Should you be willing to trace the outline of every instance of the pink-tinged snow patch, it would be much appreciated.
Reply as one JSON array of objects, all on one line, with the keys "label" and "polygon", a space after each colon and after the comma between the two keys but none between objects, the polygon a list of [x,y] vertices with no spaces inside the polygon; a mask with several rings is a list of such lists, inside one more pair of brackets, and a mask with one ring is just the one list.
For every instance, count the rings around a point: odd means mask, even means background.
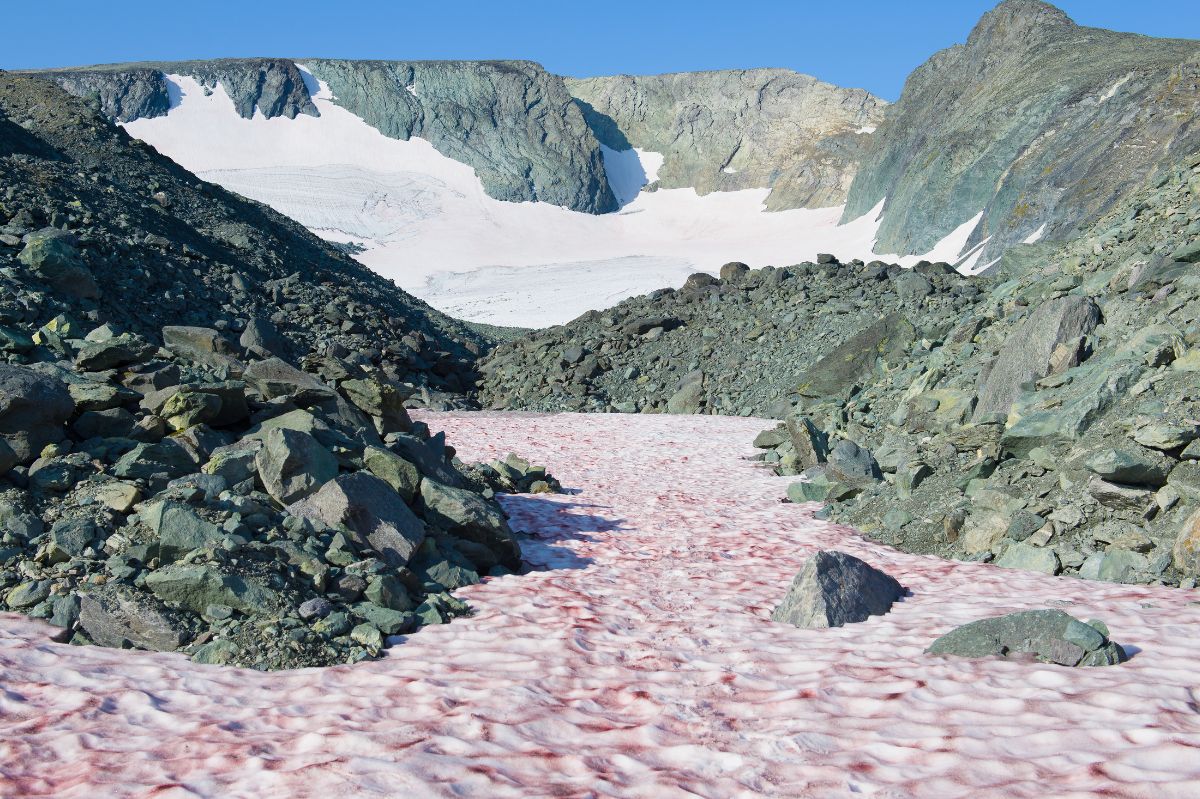
[{"label": "pink-tinged snow patch", "polygon": [[[48,627],[13,615],[0,617],[0,796],[109,797],[666,797],[1134,797],[1184,799],[1200,796],[1199,593],[1096,583],[901,554],[780,502],[787,482],[742,459],[764,421],[731,418],[598,415],[422,414],[472,460],[520,453],[547,465],[576,495],[507,497],[515,527],[532,533],[524,547],[535,573],[492,580],[459,592],[478,610],[475,616],[414,634],[380,661],[339,668],[268,674],[195,665],[181,657],[53,644]],[[1047,605],[1109,622],[1114,639],[1139,650],[1128,664],[1075,670],[1029,663],[931,658],[921,652],[936,636],[973,619]],[[887,615],[845,628],[807,631],[772,623],[768,616],[807,556],[816,548],[839,548],[891,573],[913,592]]]}]

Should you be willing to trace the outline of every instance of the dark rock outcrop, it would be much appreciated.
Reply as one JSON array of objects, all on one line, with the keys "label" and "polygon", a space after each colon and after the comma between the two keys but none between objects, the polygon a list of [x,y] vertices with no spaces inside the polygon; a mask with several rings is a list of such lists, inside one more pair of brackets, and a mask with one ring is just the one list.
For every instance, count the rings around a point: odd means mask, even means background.
[{"label": "dark rock outcrop", "polygon": [[793,582],[782,602],[772,614],[772,620],[804,628],[827,628],[865,621],[872,615],[884,615],[906,591],[894,578],[854,557],[838,551],[818,551],[811,556]]}]

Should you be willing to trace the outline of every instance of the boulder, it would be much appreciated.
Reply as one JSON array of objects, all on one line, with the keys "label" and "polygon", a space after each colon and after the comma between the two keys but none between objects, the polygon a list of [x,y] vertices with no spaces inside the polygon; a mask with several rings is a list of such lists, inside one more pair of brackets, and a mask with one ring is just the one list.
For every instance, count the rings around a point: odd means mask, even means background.
[{"label": "boulder", "polygon": [[916,336],[916,331],[912,324],[900,314],[892,313],[865,328],[825,354],[805,373],[798,386],[798,392],[802,397],[843,399],[873,372],[880,358],[887,360],[907,351]]},{"label": "boulder", "polygon": [[237,359],[238,351],[219,331],[211,328],[187,326],[166,326],[162,328],[163,345],[176,355],[193,362],[210,366],[219,369],[223,368],[239,374],[243,367]]},{"label": "boulder", "polygon": [[132,364],[144,363],[151,358],[156,348],[134,334],[126,333],[111,338],[95,341],[87,340],[75,355],[75,365],[78,370],[87,371],[102,371]]},{"label": "boulder", "polygon": [[84,263],[71,234],[53,227],[48,227],[27,236],[24,247],[18,255],[18,262],[27,267],[31,273],[54,288],[58,292],[80,299],[99,299],[101,292],[93,274]]},{"label": "boulder", "polygon": [[894,578],[854,557],[840,551],[818,551],[809,558],[791,585],[785,598],[772,614],[772,620],[804,628],[826,628],[864,621],[873,615],[884,615],[897,600],[905,596],[905,589]]},{"label": "boulder", "polygon": [[213,421],[221,413],[222,401],[217,394],[181,389],[170,396],[158,411],[158,415],[164,418],[171,430],[178,432],[200,424],[204,424]]},{"label": "boulder", "polygon": [[1194,578],[1200,577],[1200,510],[1196,510],[1183,523],[1175,539],[1172,550],[1173,566],[1185,576]]},{"label": "boulder", "polygon": [[61,441],[65,437],[64,425],[76,407],[65,384],[58,380],[24,367],[0,364],[0,435],[12,450],[19,462],[26,463],[37,457],[46,445]]},{"label": "boulder", "polygon": [[520,549],[504,515],[496,504],[471,491],[444,485],[432,479],[427,478],[421,481],[420,494],[426,521],[452,535],[484,546],[495,555],[499,563],[510,569],[518,569],[521,565]]},{"label": "boulder", "polygon": [[326,483],[315,493],[288,508],[291,515],[318,520],[329,526],[346,528],[359,547],[374,550],[392,567],[405,566],[425,537],[425,526],[387,482],[364,471],[352,474],[344,474]]},{"label": "boulder", "polygon": [[165,439],[156,443],[141,443],[120,457],[113,468],[113,473],[116,477],[128,479],[149,479],[157,477],[172,479],[193,472],[198,462],[183,445],[172,439]]},{"label": "boulder", "polygon": [[702,408],[704,399],[703,374],[699,372],[691,372],[681,380],[679,389],[667,400],[667,412],[673,414],[691,414],[698,413]]},{"label": "boulder", "polygon": [[1086,468],[1094,474],[1108,481],[1126,484],[1160,487],[1166,483],[1174,461],[1158,452],[1148,449],[1130,445],[1119,449],[1105,449],[1092,453],[1085,461]]},{"label": "boulder", "polygon": [[214,544],[223,538],[223,530],[202,517],[190,506],[176,501],[160,501],[147,504],[139,514],[141,520],[156,536],[158,556],[164,561],[173,561],[193,550]]},{"label": "boulder", "polygon": [[796,465],[801,470],[816,466],[825,462],[828,455],[828,444],[826,435],[806,416],[793,416],[786,420],[785,427],[796,453]]},{"label": "boulder", "polygon": [[272,591],[252,579],[223,571],[212,565],[171,564],[150,572],[146,578],[146,586],[160,599],[199,614],[203,614],[210,605],[223,605],[250,615],[268,615],[279,608],[279,597]]},{"label": "boulder", "polygon": [[997,359],[981,377],[978,392],[978,401],[973,416],[975,421],[1007,416],[1010,407],[1023,387],[1049,374],[1051,357],[1058,345],[1077,340],[1093,331],[1100,320],[1100,310],[1090,298],[1073,295],[1045,301],[1008,335]]},{"label": "boulder", "polygon": [[315,377],[292,366],[278,358],[273,357],[253,363],[244,370],[242,377],[251,386],[265,399],[287,398],[299,406],[306,407],[336,398],[336,392]]},{"label": "boulder", "polygon": [[408,397],[406,392],[402,392],[393,385],[376,379],[347,379],[339,383],[339,390],[349,402],[373,418],[377,432],[381,435],[396,432],[407,432],[411,429],[412,423],[403,404]]},{"label": "boulder", "polygon": [[1068,666],[1098,666],[1119,664],[1126,659],[1125,651],[1107,638],[1107,628],[1099,622],[1084,623],[1059,610],[1047,609],[1017,612],[1003,616],[976,621],[957,628],[936,640],[926,651],[935,655],[951,655],[976,658],[1030,655],[1042,662]]},{"label": "boulder", "polygon": [[334,456],[312,436],[302,432],[285,429],[273,429],[267,433],[255,458],[257,471],[267,493],[282,505],[288,505],[306,497],[337,476],[338,464]]},{"label": "boulder", "polygon": [[882,474],[876,461],[868,450],[849,440],[840,440],[829,455],[826,467],[826,475],[831,480],[854,486],[860,486],[881,480]]},{"label": "boulder", "polygon": [[288,346],[286,340],[278,331],[274,324],[268,320],[255,317],[248,321],[239,339],[239,345],[249,353],[259,358],[265,359],[276,356],[283,356],[287,354]]},{"label": "boulder", "polygon": [[144,594],[121,586],[113,586],[82,594],[80,600],[79,625],[92,641],[103,646],[118,647],[132,647],[157,651],[175,651],[187,641],[188,634],[180,619],[159,602]]},{"label": "boulder", "polygon": [[997,566],[1037,572],[1053,575],[1058,573],[1061,568],[1058,556],[1053,550],[1024,543],[1012,543],[996,561]]},{"label": "boulder", "polygon": [[416,495],[421,479],[421,474],[415,465],[385,448],[370,446],[364,449],[363,466],[374,475],[387,483],[407,502],[411,503]]}]

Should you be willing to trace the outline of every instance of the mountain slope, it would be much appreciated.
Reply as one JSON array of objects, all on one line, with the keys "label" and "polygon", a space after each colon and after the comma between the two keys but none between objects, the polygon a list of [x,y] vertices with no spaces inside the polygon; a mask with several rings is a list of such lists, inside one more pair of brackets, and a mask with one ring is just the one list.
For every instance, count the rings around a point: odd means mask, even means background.
[{"label": "mountain slope", "polygon": [[987,241],[982,262],[992,261],[1007,247],[1032,237],[1064,238],[1079,224],[1094,219],[1157,170],[1166,169],[1200,144],[1200,42],[1160,39],[1077,26],[1063,12],[1038,0],[1006,0],[982,18],[965,42],[938,53],[911,74],[899,101],[889,108],[852,185],[843,220],[853,219],[887,198],[877,246],[881,252],[918,253],[982,211],[967,247]]},{"label": "mountain slope", "polygon": [[[391,138],[425,138],[441,152],[474,168],[490,196],[509,201],[542,201],[589,213],[603,213],[617,208],[603,168],[599,147],[560,80],[529,61],[429,62],[312,60],[301,62],[334,89],[336,101]],[[78,96],[95,96],[109,119],[124,122],[166,115],[171,107],[171,86],[165,75],[188,75],[210,90],[220,83],[242,118],[319,115],[296,61],[286,59],[225,59],[205,61],[110,65],[39,72]]]},{"label": "mountain slope", "polygon": [[78,239],[81,263],[94,280],[99,295],[72,299],[66,294],[52,294],[41,308],[9,308],[7,321],[45,322],[56,304],[73,313],[81,309],[122,329],[157,337],[162,326],[170,324],[208,324],[223,317],[229,325],[244,324],[248,318],[271,319],[298,357],[321,345],[337,343],[387,367],[396,378],[456,392],[470,388],[474,357],[489,341],[415,299],[284,216],[260,204],[208,184],[96,115],[88,105],[39,78],[0,72],[0,178],[7,190],[0,199],[0,215],[8,238],[0,259],[15,259],[22,237],[48,224],[68,230]]},{"label": "mountain slope", "polygon": [[566,79],[567,89],[576,97],[600,142],[618,151],[634,147],[663,154],[664,162],[657,174],[658,188],[693,187],[700,193],[771,187],[766,206],[771,209],[834,207],[843,204],[868,135],[881,120],[885,102],[862,90],[837,87],[786,69],[757,69],[667,74]]}]

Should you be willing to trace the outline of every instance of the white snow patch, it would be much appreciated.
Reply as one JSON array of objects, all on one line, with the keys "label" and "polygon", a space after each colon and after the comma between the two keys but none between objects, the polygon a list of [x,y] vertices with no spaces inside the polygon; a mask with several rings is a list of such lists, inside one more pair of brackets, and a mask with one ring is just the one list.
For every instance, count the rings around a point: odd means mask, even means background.
[{"label": "white snow patch", "polygon": [[406,91],[411,95],[415,97],[417,94],[415,84],[407,84],[405,87]]},{"label": "white snow patch", "polygon": [[876,126],[867,125],[861,127],[854,132],[859,135],[865,134],[869,134],[873,133],[877,130]]},{"label": "white snow patch", "polygon": [[1121,87],[1133,77],[1133,73],[1129,73],[1115,82],[1105,93],[1098,98],[1098,103],[1103,103],[1114,97]]},{"label": "white snow patch", "polygon": [[723,173],[732,175],[737,173],[738,171],[737,169],[729,167],[724,167],[722,170]]},{"label": "white snow patch", "polygon": [[206,179],[270,205],[334,241],[363,241],[370,249],[356,256],[364,264],[439,308],[477,321],[537,327],[565,322],[586,310],[606,307],[628,296],[679,282],[691,271],[715,272],[727,261],[780,266],[811,259],[820,251],[844,258],[883,259],[910,265],[921,259],[955,261],[978,217],[950,234],[930,254],[900,258],[873,253],[882,204],[858,219],[839,226],[842,207],[765,212],[766,188],[700,195],[690,188],[640,192],[641,187],[656,180],[665,157],[652,151],[603,149],[605,168],[622,208],[618,213],[591,216],[544,203],[509,203],[488,197],[473,169],[438,152],[428,141],[391,139],[332,101],[330,89],[302,70],[320,116],[240,118],[223,86],[207,93],[192,77],[167,75],[173,105],[166,116],[127,122],[126,130]]},{"label": "white snow patch", "polygon": [[1033,244],[1040,240],[1044,235],[1047,226],[1044,222],[1037,230],[1022,241],[1023,244]]}]

